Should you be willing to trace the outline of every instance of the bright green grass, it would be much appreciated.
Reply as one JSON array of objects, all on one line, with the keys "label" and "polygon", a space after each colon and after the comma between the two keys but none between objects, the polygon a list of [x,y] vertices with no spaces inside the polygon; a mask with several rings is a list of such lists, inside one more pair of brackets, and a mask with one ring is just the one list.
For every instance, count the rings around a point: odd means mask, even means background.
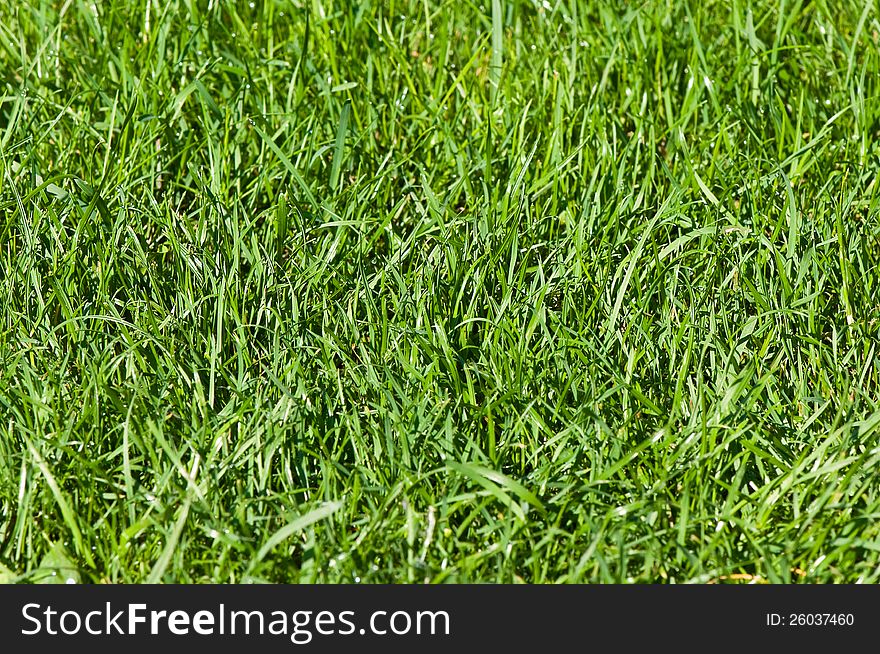
[{"label": "bright green grass", "polygon": [[0,555],[0,578],[33,581],[60,564],[83,581],[358,581],[707,582],[737,575],[771,581],[880,581],[880,210],[876,175],[880,161],[880,23],[872,1],[740,0],[617,2],[554,0],[303,2],[207,0],[35,0],[0,3]]}]

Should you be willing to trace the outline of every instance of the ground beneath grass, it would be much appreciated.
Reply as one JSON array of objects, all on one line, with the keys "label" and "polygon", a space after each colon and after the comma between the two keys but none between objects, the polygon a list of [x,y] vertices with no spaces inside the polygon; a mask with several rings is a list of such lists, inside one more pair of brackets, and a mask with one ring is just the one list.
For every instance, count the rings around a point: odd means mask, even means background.
[{"label": "ground beneath grass", "polygon": [[880,23],[873,2],[782,0],[671,2],[484,0],[483,4],[418,0],[366,2],[186,0],[32,1],[0,7],[0,579],[105,581],[554,582],[880,581],[880,409],[878,399],[880,220],[876,178],[880,156]]}]

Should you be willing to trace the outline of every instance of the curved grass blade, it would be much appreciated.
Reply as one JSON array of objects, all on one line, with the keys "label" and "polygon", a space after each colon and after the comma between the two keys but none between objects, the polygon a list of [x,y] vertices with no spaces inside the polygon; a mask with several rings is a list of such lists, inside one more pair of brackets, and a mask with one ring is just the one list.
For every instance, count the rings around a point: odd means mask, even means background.
[{"label": "curved grass blade", "polygon": [[538,498],[530,491],[522,485],[497,471],[473,464],[448,461],[446,467],[465,476],[484,488],[512,510],[521,520],[525,520],[525,514],[519,504],[512,499],[510,494],[527,503],[537,509],[539,513],[544,514],[544,507]]},{"label": "curved grass blade", "polygon": [[301,531],[307,527],[321,520],[330,516],[342,507],[343,501],[336,501],[324,505],[295,519],[274,533],[263,545],[257,553],[251,563],[251,570],[273,549],[282,542],[291,536]]}]

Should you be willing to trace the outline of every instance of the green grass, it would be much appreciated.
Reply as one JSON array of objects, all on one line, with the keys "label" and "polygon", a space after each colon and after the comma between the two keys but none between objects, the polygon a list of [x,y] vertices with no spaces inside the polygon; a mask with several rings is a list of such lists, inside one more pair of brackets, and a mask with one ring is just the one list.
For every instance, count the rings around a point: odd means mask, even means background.
[{"label": "green grass", "polygon": [[37,0],[0,6],[0,578],[35,582],[60,569],[84,582],[477,582],[880,581],[880,199],[880,15],[871,1],[743,0],[612,2],[565,0],[404,1]]}]

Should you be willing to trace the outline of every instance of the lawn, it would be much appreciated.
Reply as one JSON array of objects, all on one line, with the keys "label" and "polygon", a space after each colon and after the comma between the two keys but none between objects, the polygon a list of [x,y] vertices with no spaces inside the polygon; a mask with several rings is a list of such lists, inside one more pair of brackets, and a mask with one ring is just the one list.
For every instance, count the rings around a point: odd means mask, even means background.
[{"label": "lawn", "polygon": [[0,580],[108,582],[670,582],[880,582],[880,198],[880,14],[870,0],[541,1],[327,0],[33,0],[0,6]]}]

